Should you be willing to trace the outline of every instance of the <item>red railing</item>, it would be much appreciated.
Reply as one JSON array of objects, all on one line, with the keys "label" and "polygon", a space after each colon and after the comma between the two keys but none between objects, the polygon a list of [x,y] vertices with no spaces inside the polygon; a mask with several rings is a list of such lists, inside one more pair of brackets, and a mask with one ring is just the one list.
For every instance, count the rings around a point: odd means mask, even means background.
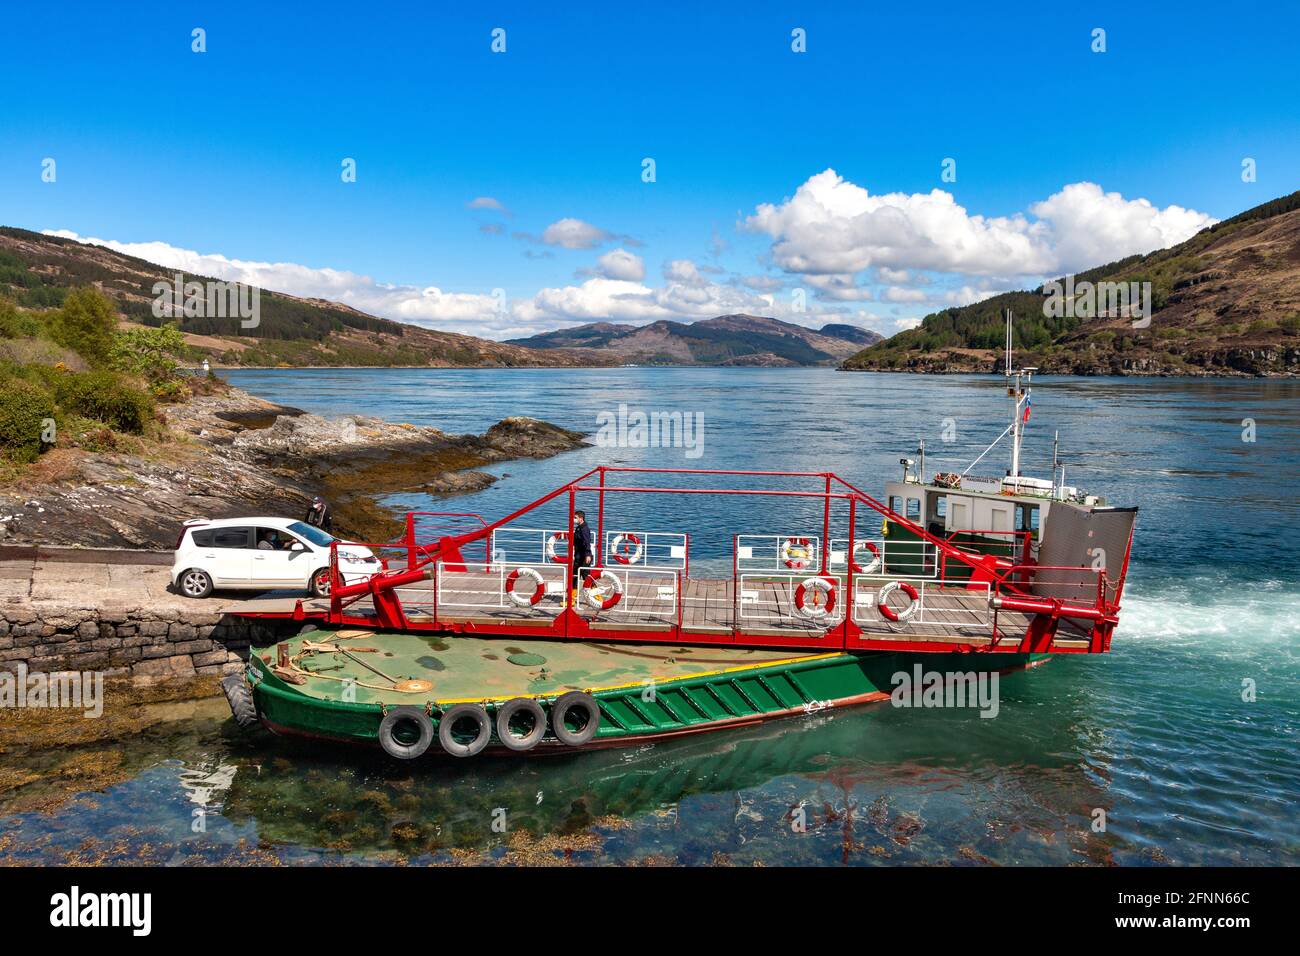
[{"label": "red railing", "polygon": [[[598,467],[499,520],[490,523],[475,513],[413,512],[408,517],[403,541],[362,546],[401,559],[393,570],[393,557],[383,560],[383,570],[365,582],[348,584],[341,577],[337,546],[331,548],[331,616],[338,620],[362,595],[374,598],[380,626],[400,627],[409,624],[393,589],[434,575],[431,598],[437,623],[438,587],[435,572],[440,561],[443,571],[463,571],[472,563],[461,550],[482,541],[484,565],[492,565],[491,534],[567,493],[569,514],[568,535],[572,541],[577,495],[598,495],[594,544],[603,549],[606,495],[623,494],[739,496],[822,500],[822,545],[816,567],[806,569],[807,575],[829,575],[832,505],[846,508],[850,543],[858,526],[858,510],[862,505],[933,546],[941,558],[941,582],[948,573],[948,561],[965,565],[994,598],[993,643],[997,644],[997,609],[1087,624],[1099,649],[1104,649],[1118,612],[1118,604],[1108,604],[1105,574],[1086,568],[1047,567],[1033,564],[1029,556],[1033,533],[1026,531],[961,530],[941,538],[831,473],[614,467]],[[819,490],[669,487],[608,483],[608,473],[756,476],[819,479]],[[589,639],[594,635],[586,622],[575,613],[574,598],[567,584],[573,572],[574,555],[569,551],[561,611],[556,614],[552,637]],[[1008,537],[1008,549],[1014,553],[1020,540],[1020,558],[988,560],[988,555],[970,551],[955,542],[962,535]],[[804,641],[810,646],[862,647],[874,639],[858,634],[850,612],[818,641]],[[659,639],[637,631],[631,623],[625,639],[684,640],[692,625],[682,617],[689,567],[677,576],[677,604],[672,632]],[[741,631],[738,539],[733,537],[731,632],[715,641],[760,643]],[[1046,582],[1049,573],[1076,575],[1073,582]],[[845,572],[849,587],[843,600],[852,601],[854,573],[850,565]],[[430,527],[447,532],[426,541]],[[690,634],[692,641],[710,643],[703,634]],[[604,555],[596,554],[593,563],[600,568]],[[788,646],[804,646],[797,639]],[[463,531],[457,524],[474,526]],[[1050,648],[1052,634],[1045,635]]]}]

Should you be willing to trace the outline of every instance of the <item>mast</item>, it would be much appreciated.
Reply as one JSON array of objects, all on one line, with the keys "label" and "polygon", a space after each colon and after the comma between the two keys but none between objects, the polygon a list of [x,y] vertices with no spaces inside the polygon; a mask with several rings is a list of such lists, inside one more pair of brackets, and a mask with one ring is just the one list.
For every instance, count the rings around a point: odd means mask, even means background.
[{"label": "mast", "polygon": [[1020,395],[1020,378],[1017,372],[1013,387],[1012,380],[1013,311],[1009,308],[1005,311],[1006,323],[1004,376],[1006,380],[1008,395],[1011,399],[1011,459],[1009,476],[1013,478],[1019,476],[1019,468],[1021,435],[1019,409]]},{"label": "mast", "polygon": [[1054,432],[1053,451],[1053,458],[1051,479],[1053,483],[1053,498],[1057,498],[1056,482],[1056,478],[1059,465],[1059,458],[1058,454],[1059,446],[1059,428]]},{"label": "mast", "polygon": [[[1012,372],[1013,314],[1009,307],[1006,311],[1006,347],[1004,373],[1007,383],[1008,394],[1011,399],[1011,465],[1008,477],[1017,478],[1021,475],[1020,463],[1024,424],[1021,408],[1029,393],[1029,385],[1035,368],[1028,367]],[[1014,374],[1014,384],[1011,382]]]}]

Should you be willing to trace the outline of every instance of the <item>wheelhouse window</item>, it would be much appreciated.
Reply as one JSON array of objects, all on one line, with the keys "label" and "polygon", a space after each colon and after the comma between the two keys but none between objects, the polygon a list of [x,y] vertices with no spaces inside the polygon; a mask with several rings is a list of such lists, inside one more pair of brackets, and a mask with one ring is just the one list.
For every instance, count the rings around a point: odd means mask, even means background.
[{"label": "wheelhouse window", "polygon": [[1035,505],[1017,505],[1015,527],[1018,532],[1037,532],[1039,525],[1039,507]]},{"label": "wheelhouse window", "polygon": [[914,498],[908,498],[906,516],[910,521],[919,521],[921,516],[921,504],[920,499]]},{"label": "wheelhouse window", "polygon": [[947,496],[940,496],[935,499],[935,516],[941,519],[946,518],[947,512]]},{"label": "wheelhouse window", "polygon": [[896,513],[901,513],[902,507],[902,498],[899,496],[889,496],[889,509]]}]

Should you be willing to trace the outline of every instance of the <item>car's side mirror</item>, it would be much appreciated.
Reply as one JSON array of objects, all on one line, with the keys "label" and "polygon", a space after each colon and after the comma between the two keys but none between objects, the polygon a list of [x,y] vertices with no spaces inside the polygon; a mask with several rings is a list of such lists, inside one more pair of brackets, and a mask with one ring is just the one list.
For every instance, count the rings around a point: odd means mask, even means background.
[{"label": "car's side mirror", "polygon": [[290,546],[290,550],[297,551],[303,551],[308,550],[306,546],[303,542],[295,540]]}]

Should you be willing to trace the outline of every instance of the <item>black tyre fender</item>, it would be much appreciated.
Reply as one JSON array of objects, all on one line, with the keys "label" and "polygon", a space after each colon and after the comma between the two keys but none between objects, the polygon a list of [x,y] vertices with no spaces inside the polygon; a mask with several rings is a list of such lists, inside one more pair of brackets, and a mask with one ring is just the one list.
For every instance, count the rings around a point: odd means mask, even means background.
[{"label": "black tyre fender", "polygon": [[236,724],[242,729],[249,729],[259,724],[256,708],[252,692],[243,673],[229,675],[222,679],[221,686],[229,705]]},{"label": "black tyre fender", "polygon": [[[580,746],[590,742],[596,736],[600,723],[600,708],[596,700],[589,694],[574,691],[564,694],[551,705],[551,726],[556,737],[563,743],[570,746]],[[569,729],[566,722],[570,714],[578,709],[586,712],[585,724],[578,730]]]},{"label": "black tyre fender", "polygon": [[[400,759],[415,759],[427,751],[432,742],[434,734],[433,724],[422,707],[411,705],[398,705],[388,709],[379,726],[378,739],[381,746],[390,756]],[[412,723],[418,731],[415,741],[407,740]],[[402,739],[397,735],[402,731]]]},{"label": "black tyre fender", "polygon": [[[503,746],[513,751],[520,752],[530,750],[538,744],[546,734],[548,723],[545,711],[536,700],[529,698],[514,698],[497,709],[496,724],[497,736]],[[532,716],[534,722],[532,730],[523,736],[517,736],[511,729],[511,721],[522,713]]]},{"label": "black tyre fender", "polygon": [[[492,731],[492,723],[485,708],[480,704],[461,703],[448,708],[443,714],[438,725],[438,736],[440,744],[448,754],[458,757],[470,757],[478,754],[489,744]],[[477,724],[477,733],[473,740],[464,744],[454,738],[453,731],[456,725],[467,720],[471,720]]]}]

